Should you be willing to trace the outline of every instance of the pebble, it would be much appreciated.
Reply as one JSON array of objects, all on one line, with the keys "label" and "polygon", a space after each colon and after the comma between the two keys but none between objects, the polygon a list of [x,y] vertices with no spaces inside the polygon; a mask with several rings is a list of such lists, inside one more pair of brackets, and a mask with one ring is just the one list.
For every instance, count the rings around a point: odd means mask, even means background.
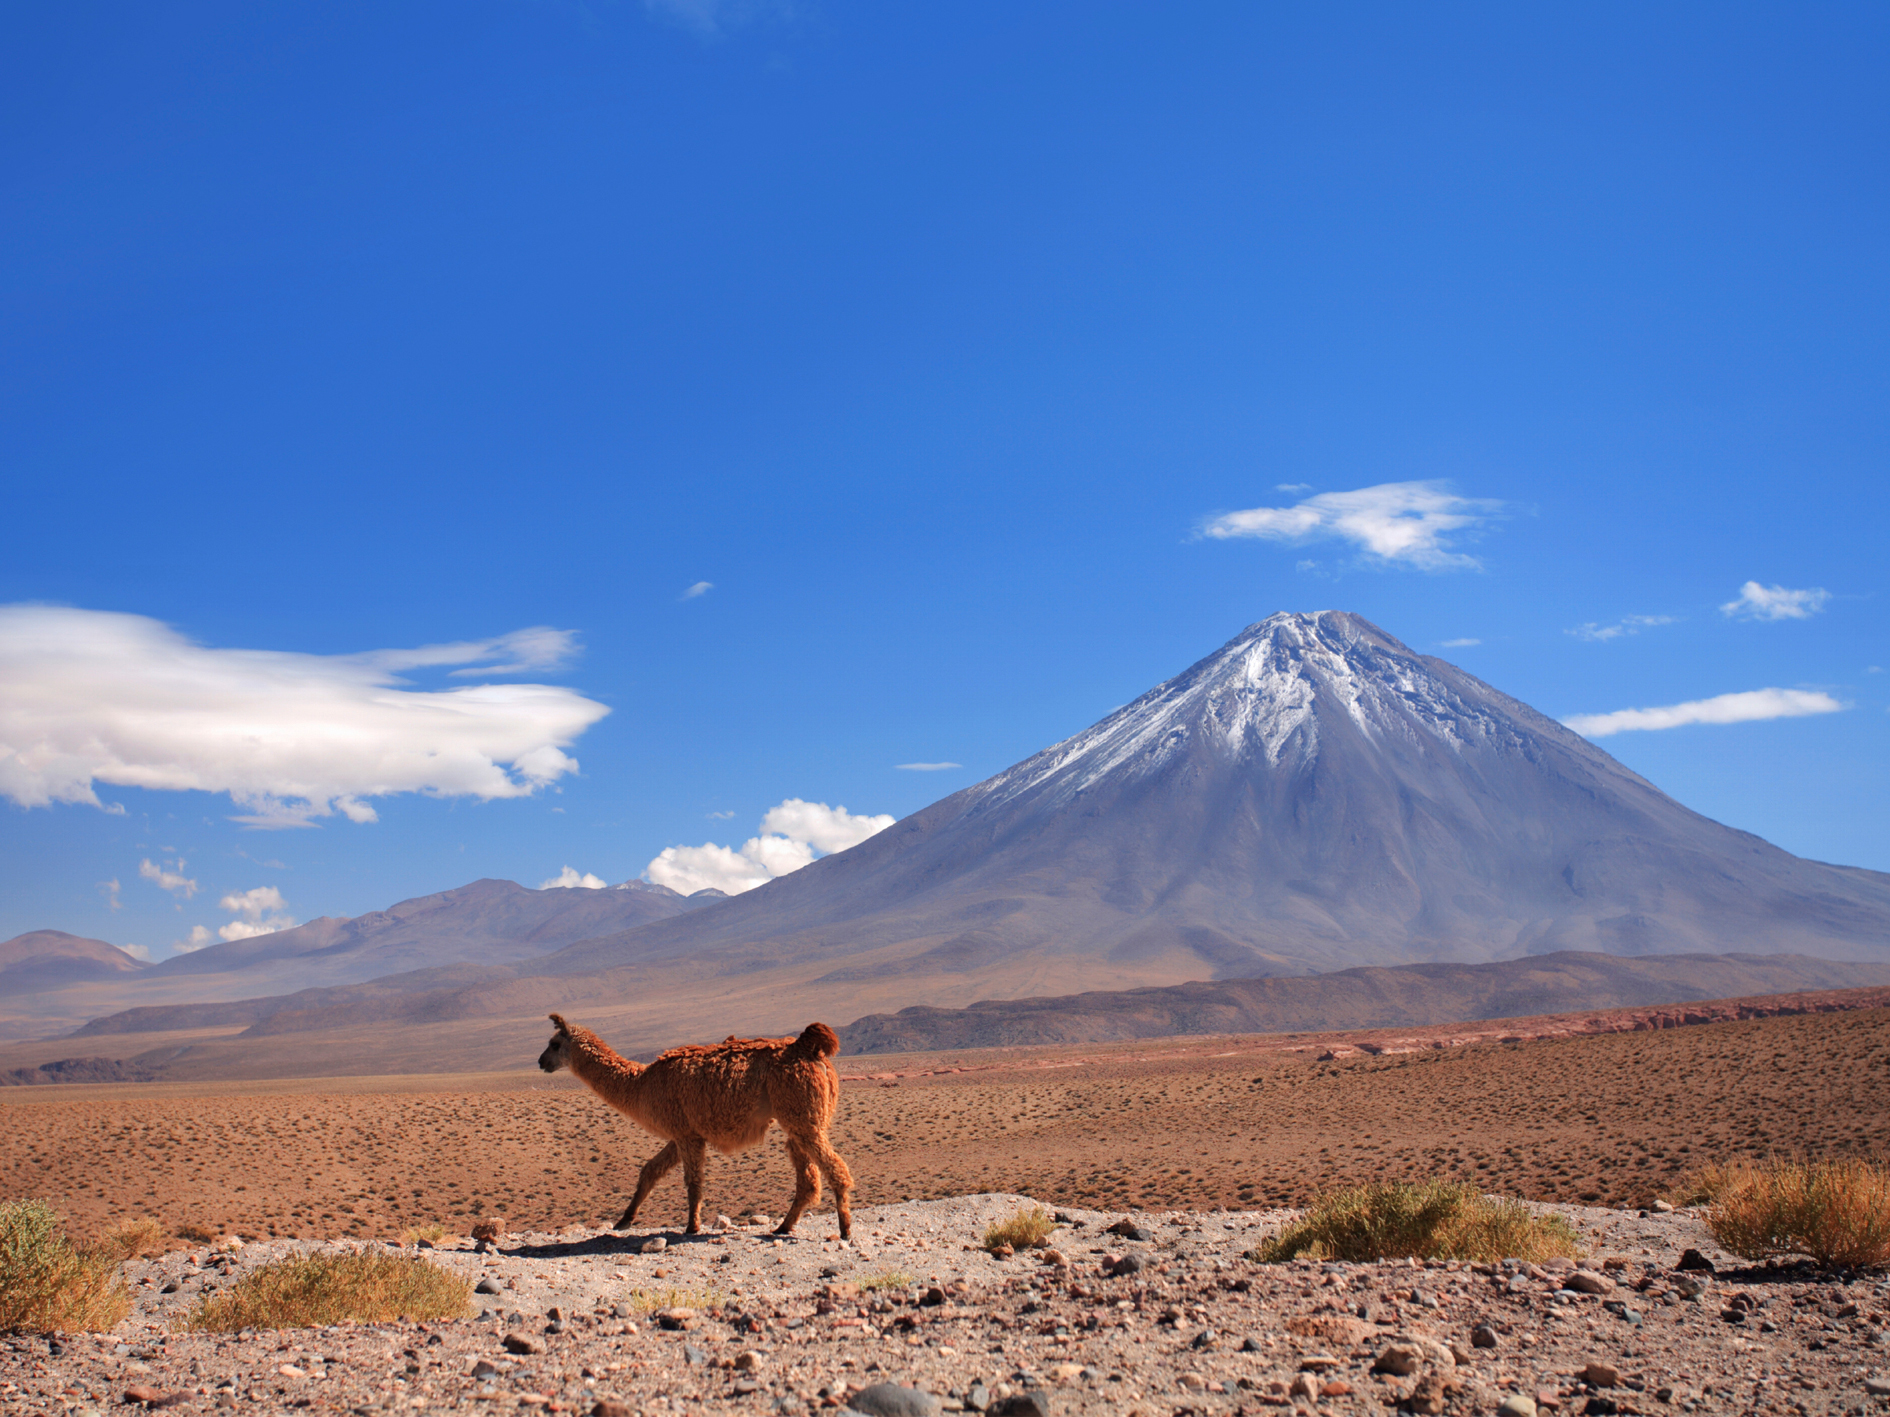
[{"label": "pebble", "polygon": [[1146,1242],[1153,1239],[1153,1232],[1125,1218],[1106,1228],[1104,1233],[1120,1236],[1127,1239]]},{"label": "pebble", "polygon": [[646,1239],[640,1247],[639,1253],[658,1253],[667,1248],[667,1242],[664,1236],[658,1235]]},{"label": "pebble", "polygon": [[1710,1273],[1716,1272],[1714,1264],[1697,1248],[1686,1248],[1675,1268],[1682,1271],[1700,1271]]},{"label": "pebble", "polygon": [[999,1400],[986,1410],[989,1417],[1052,1417],[1050,1401],[1046,1394],[1034,1390],[1012,1395]]},{"label": "pebble", "polygon": [[1472,1329],[1471,1340],[1473,1348],[1494,1348],[1498,1346],[1499,1340],[1498,1336],[1494,1329],[1488,1324],[1481,1324]]},{"label": "pebble", "polygon": [[1591,1361],[1581,1371],[1582,1380],[1592,1387],[1614,1387],[1620,1385],[1621,1377],[1619,1369],[1611,1364],[1599,1361]]},{"label": "pebble", "polygon": [[1890,1378],[1880,1377],[1866,1378],[1864,1385],[1866,1392],[1874,1396],[1890,1396]]},{"label": "pebble", "polygon": [[1506,1396],[1496,1409],[1499,1417],[1537,1417],[1537,1403],[1527,1395],[1518,1393]]},{"label": "pebble", "polygon": [[1603,1275],[1587,1270],[1576,1270],[1563,1280],[1563,1289],[1593,1295],[1609,1294],[1615,1287],[1614,1283]]},{"label": "pebble", "polygon": [[941,1402],[936,1396],[918,1389],[891,1383],[879,1383],[861,1390],[849,1400],[849,1407],[870,1417],[937,1417],[942,1410]]},{"label": "pebble", "polygon": [[475,1293],[486,1295],[497,1295],[503,1292],[501,1285],[494,1279],[489,1276],[480,1280],[473,1288]]},{"label": "pebble", "polygon": [[1394,1342],[1386,1347],[1378,1356],[1374,1363],[1373,1371],[1388,1372],[1398,1376],[1407,1376],[1416,1371],[1423,1362],[1423,1350],[1411,1342]]},{"label": "pebble", "polygon": [[542,1344],[522,1334],[507,1334],[502,1341],[503,1348],[509,1352],[522,1355],[534,1355],[544,1351]]}]

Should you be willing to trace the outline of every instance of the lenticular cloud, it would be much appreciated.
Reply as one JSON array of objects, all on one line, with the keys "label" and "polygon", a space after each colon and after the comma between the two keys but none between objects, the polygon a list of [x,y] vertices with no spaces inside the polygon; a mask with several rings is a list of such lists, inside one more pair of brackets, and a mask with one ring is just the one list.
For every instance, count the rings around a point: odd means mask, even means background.
[{"label": "lenticular cloud", "polygon": [[27,808],[65,801],[100,805],[94,784],[228,794],[245,812],[234,820],[258,827],[306,826],[337,811],[358,823],[377,820],[369,798],[407,792],[486,799],[526,796],[579,766],[564,750],[610,710],[568,689],[540,684],[478,684],[434,692],[404,687],[396,672],[417,665],[483,665],[474,674],[549,667],[572,649],[570,632],[538,628],[486,641],[343,656],[207,648],[144,616],[56,607],[0,606],[0,794]]}]

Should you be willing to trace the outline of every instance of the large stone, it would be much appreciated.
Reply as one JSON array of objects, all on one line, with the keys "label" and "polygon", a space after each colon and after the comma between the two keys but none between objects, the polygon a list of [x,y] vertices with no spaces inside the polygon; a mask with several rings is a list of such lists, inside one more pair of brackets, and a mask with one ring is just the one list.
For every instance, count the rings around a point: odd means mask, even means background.
[{"label": "large stone", "polygon": [[1582,1380],[1592,1387],[1603,1387],[1612,1388],[1620,1385],[1621,1377],[1619,1369],[1610,1363],[1599,1361],[1591,1361],[1581,1371]]},{"label": "large stone", "polygon": [[938,1417],[942,1410],[940,1401],[936,1396],[918,1389],[892,1383],[880,1383],[863,1389],[849,1400],[849,1407],[870,1417]]},{"label": "large stone", "polygon": [[1601,1274],[1588,1270],[1576,1270],[1563,1279],[1563,1288],[1575,1292],[1593,1295],[1602,1295],[1612,1292],[1615,1287],[1614,1282]]},{"label": "large stone", "polygon": [[1373,1366],[1373,1371],[1390,1373],[1397,1376],[1407,1376],[1417,1371],[1423,1364],[1425,1355],[1423,1350],[1416,1342],[1400,1341],[1389,1344],[1377,1357]]},{"label": "large stone", "polygon": [[502,1346],[509,1352],[521,1355],[532,1355],[544,1352],[542,1344],[523,1334],[507,1334],[502,1341]]},{"label": "large stone", "polygon": [[1011,1395],[993,1402],[986,1410],[987,1417],[1052,1417],[1051,1403],[1046,1393],[1035,1390]]},{"label": "large stone", "polygon": [[1487,1324],[1479,1324],[1472,1330],[1471,1339],[1473,1348],[1497,1348],[1499,1341],[1499,1337],[1493,1328]]},{"label": "large stone", "polygon": [[1715,1272],[1715,1265],[1696,1248],[1686,1248],[1676,1266],[1677,1270],[1690,1271]]},{"label": "large stone", "polygon": [[1498,1417],[1537,1417],[1537,1403],[1526,1394],[1514,1393],[1504,1398],[1497,1408]]}]

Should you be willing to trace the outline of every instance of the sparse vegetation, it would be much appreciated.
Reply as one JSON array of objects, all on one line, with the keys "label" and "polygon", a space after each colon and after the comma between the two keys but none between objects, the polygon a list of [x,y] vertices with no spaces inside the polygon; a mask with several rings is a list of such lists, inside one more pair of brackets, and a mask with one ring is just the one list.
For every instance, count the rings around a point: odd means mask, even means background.
[{"label": "sparse vegetation", "polygon": [[149,1253],[160,1252],[163,1247],[163,1229],[159,1222],[148,1217],[125,1221],[106,1232],[100,1237],[99,1248],[115,1257],[120,1262]]},{"label": "sparse vegetation", "polygon": [[988,1227],[983,1238],[983,1248],[994,1252],[1005,1245],[1016,1251],[1046,1244],[1055,1227],[1053,1217],[1041,1205],[1027,1208],[1021,1208],[1004,1220],[995,1222]]},{"label": "sparse vegetation", "polygon": [[1665,1198],[1676,1207],[1687,1207],[1709,1204],[1721,1194],[1754,1178],[1759,1170],[1751,1163],[1741,1159],[1730,1162],[1711,1162],[1695,1168],[1684,1174]]},{"label": "sparse vegetation", "polygon": [[890,1269],[874,1275],[865,1277],[858,1281],[863,1291],[904,1288],[915,1282],[915,1276],[904,1270]]},{"label": "sparse vegetation", "polygon": [[1539,1261],[1554,1257],[1575,1257],[1579,1252],[1575,1231],[1559,1216],[1536,1216],[1518,1201],[1485,1197],[1469,1184],[1441,1181],[1418,1183],[1393,1182],[1347,1189],[1324,1198],[1300,1220],[1252,1252],[1250,1257],[1265,1264],[1303,1258],[1365,1262],[1395,1258]]},{"label": "sparse vegetation", "polygon": [[1890,1168],[1860,1160],[1820,1162],[1780,1162],[1750,1171],[1718,1191],[1706,1216],[1707,1225],[1723,1249],[1748,1260],[1761,1260],[1785,1254],[1803,1254],[1828,1267],[1873,1268],[1890,1263]]},{"label": "sparse vegetation", "polygon": [[350,1251],[290,1257],[254,1270],[226,1292],[203,1299],[185,1321],[187,1331],[233,1332],[245,1328],[274,1329],[307,1327],[349,1322],[446,1319],[466,1316],[471,1285],[428,1261],[412,1256]]},{"label": "sparse vegetation", "polygon": [[671,1287],[658,1290],[632,1290],[627,1301],[639,1313],[653,1313],[672,1308],[686,1308],[703,1310],[719,1308],[723,1299],[721,1292],[712,1288],[694,1289]]},{"label": "sparse vegetation", "polygon": [[400,1244],[410,1247],[423,1242],[429,1245],[436,1245],[444,1238],[445,1232],[444,1226],[438,1223],[430,1223],[405,1229],[400,1236]]},{"label": "sparse vegetation", "polygon": [[80,1250],[74,1247],[64,1233],[57,1213],[43,1200],[0,1202],[0,1330],[53,1331],[101,1331],[114,1326],[128,1314],[131,1300],[120,1272],[118,1257],[109,1249]]},{"label": "sparse vegetation", "polygon": [[177,1227],[175,1232],[178,1237],[189,1242],[204,1244],[214,1243],[218,1238],[217,1233],[206,1227],[190,1223],[186,1223]]}]

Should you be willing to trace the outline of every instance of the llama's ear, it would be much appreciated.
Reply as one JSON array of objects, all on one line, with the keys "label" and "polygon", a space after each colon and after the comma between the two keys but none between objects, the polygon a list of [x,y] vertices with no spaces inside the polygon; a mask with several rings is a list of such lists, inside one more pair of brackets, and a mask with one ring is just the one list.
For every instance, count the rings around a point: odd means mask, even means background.
[{"label": "llama's ear", "polygon": [[570,1027],[562,1016],[556,1013],[549,1014],[550,1020],[555,1024],[560,1034],[569,1035],[570,1031]]}]

